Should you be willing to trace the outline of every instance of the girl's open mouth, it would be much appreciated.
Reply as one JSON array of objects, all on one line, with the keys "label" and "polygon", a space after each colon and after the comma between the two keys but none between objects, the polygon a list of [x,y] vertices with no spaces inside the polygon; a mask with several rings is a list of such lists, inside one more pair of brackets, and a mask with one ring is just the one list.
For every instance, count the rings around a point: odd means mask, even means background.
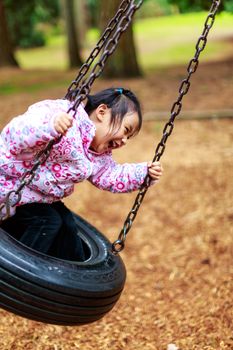
[{"label": "girl's open mouth", "polygon": [[120,145],[116,142],[112,140],[110,142],[109,140],[108,147],[110,149],[115,149],[120,147]]}]

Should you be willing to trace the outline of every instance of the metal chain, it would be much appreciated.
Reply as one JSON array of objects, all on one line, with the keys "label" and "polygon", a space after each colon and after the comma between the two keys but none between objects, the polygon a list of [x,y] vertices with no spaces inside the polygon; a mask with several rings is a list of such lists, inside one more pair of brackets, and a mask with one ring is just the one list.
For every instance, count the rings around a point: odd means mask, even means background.
[{"label": "metal chain", "polygon": [[86,98],[90,91],[91,87],[95,80],[97,78],[100,76],[105,66],[106,62],[115,50],[122,34],[128,27],[132,20],[134,13],[139,9],[142,4],[144,0],[139,0],[137,4],[133,1],[131,1],[130,5],[124,16],[122,16],[115,32],[111,37],[109,41],[107,42],[103,52],[100,59],[94,66],[88,78],[81,85],[78,92],[78,96],[75,101],[73,105],[68,112],[72,110],[76,111],[81,102]]},{"label": "metal chain", "polygon": [[95,47],[91,52],[89,56],[85,62],[81,67],[76,78],[72,82],[68,88],[65,98],[73,100],[74,99],[78,96],[80,88],[79,87],[82,80],[86,75],[95,59],[97,58],[108,39],[111,35],[122,17],[126,12],[128,10],[131,3],[131,0],[123,0],[119,6],[119,7],[115,15],[110,21],[107,25],[107,26],[100,38]]},{"label": "metal chain", "polygon": [[16,189],[9,192],[8,193],[6,197],[5,202],[0,205],[0,218],[0,223],[3,221],[7,219],[11,216],[10,209],[12,207],[16,206],[17,203],[21,200],[23,188],[31,183],[34,178],[36,174],[36,171],[40,165],[41,165],[46,161],[50,154],[51,146],[53,140],[48,143],[48,144],[45,149],[41,150],[36,156],[31,169],[25,172],[20,180],[20,183]]},{"label": "metal chain", "polygon": [[[154,157],[152,162],[159,161],[165,150],[167,140],[173,131],[175,118],[180,114],[182,107],[182,99],[187,93],[190,87],[190,79],[193,73],[195,73],[197,69],[199,61],[198,60],[200,54],[204,49],[206,45],[207,41],[207,37],[210,30],[214,23],[216,14],[220,4],[221,0],[213,0],[212,4],[205,22],[203,31],[201,35],[198,39],[195,47],[196,49],[194,56],[190,61],[187,68],[188,73],[185,79],[183,79],[180,85],[179,90],[179,94],[177,99],[172,106],[171,111],[170,119],[165,125],[162,137],[156,148]],[[117,240],[112,244],[112,250],[114,254],[118,254],[120,252],[124,249],[127,235],[132,226],[137,214],[140,207],[142,203],[151,181],[150,177],[147,175],[143,184],[137,195],[134,203],[124,223],[122,230],[121,230]]]},{"label": "metal chain", "polygon": [[[70,93],[74,85],[78,85],[83,77],[90,68],[91,64],[105,44],[104,52],[102,54],[99,60],[92,69],[89,78],[85,81],[83,81],[78,91],[78,96],[73,105],[67,112],[73,111],[75,112],[82,101],[86,98],[90,91],[92,85],[95,80],[103,71],[106,61],[115,50],[122,34],[128,27],[132,20],[133,15],[141,6],[144,0],[140,0],[136,4],[134,0],[125,0],[121,2],[120,7],[124,5],[126,6],[118,9],[117,13],[109,24],[113,24],[113,28],[107,28],[101,38],[101,42],[96,50],[92,51],[91,57],[87,66],[84,64],[81,72],[75,81],[76,83],[73,82],[69,88]],[[50,154],[52,147],[62,139],[62,135],[57,139],[51,140],[44,149],[37,154],[34,162],[32,168],[24,173],[17,188],[9,192],[6,197],[5,202],[0,205],[0,222],[10,217],[10,207],[16,206],[21,199],[21,193],[24,187],[32,182],[36,174],[37,169],[46,161]],[[113,34],[114,29],[116,29],[115,33]],[[112,35],[108,41],[110,34]]]}]

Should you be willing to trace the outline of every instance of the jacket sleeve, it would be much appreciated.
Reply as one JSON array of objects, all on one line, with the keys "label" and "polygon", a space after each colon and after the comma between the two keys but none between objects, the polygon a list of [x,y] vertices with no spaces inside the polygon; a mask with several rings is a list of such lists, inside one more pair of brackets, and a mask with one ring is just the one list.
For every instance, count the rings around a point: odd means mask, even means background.
[{"label": "jacket sleeve", "polygon": [[29,107],[25,113],[14,118],[8,123],[2,131],[1,136],[3,140],[11,154],[16,155],[33,148],[38,148],[48,143],[52,139],[58,137],[59,135],[54,128],[53,124],[54,118],[56,114],[57,110],[54,110],[53,104],[49,100],[45,101],[39,102]]},{"label": "jacket sleeve", "polygon": [[141,163],[132,163],[118,164],[112,159],[94,175],[89,178],[89,181],[97,187],[101,189],[109,191],[115,193],[125,193],[133,191],[138,190],[144,181],[147,174],[147,162]]}]

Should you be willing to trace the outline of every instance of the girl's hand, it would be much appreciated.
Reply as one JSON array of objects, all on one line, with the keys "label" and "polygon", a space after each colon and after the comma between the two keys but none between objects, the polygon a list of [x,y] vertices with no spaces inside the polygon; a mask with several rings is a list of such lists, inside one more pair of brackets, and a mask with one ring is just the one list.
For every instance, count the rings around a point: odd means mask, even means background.
[{"label": "girl's hand", "polygon": [[68,114],[64,112],[62,112],[57,115],[54,120],[54,127],[57,132],[62,134],[63,136],[67,131],[72,125],[73,123],[73,118]]},{"label": "girl's hand", "polygon": [[148,173],[152,180],[158,180],[156,181],[160,180],[161,175],[162,177],[163,169],[160,163],[161,162],[149,162],[147,163],[148,169]]}]

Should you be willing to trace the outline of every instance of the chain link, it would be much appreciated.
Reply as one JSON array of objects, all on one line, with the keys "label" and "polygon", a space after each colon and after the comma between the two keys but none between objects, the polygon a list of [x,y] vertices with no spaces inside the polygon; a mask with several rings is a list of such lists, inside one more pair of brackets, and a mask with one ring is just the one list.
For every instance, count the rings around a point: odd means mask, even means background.
[{"label": "chain link", "polygon": [[[46,148],[41,151],[37,154],[35,159],[33,162],[32,168],[24,173],[17,188],[16,189],[9,192],[6,197],[5,202],[0,205],[0,223],[4,220],[5,220],[11,216],[10,212],[10,208],[15,206],[20,202],[22,195],[21,193],[24,187],[30,184],[34,178],[36,174],[36,171],[40,165],[42,165],[47,159],[49,157],[51,148],[54,143],[54,139],[48,143],[48,144]],[[61,138],[60,136],[59,141]]]},{"label": "chain link", "polygon": [[107,25],[107,26],[105,30],[101,36],[94,49],[93,49],[85,63],[82,65],[76,78],[75,79],[68,88],[67,93],[65,97],[66,98],[73,100],[79,95],[80,91],[80,84],[84,82],[84,78],[87,74],[91,66],[94,61],[98,56],[103,48],[108,39],[114,31],[116,28],[122,17],[126,12],[129,8],[131,3],[131,0],[123,0],[120,5],[118,10],[115,15],[110,21]]},{"label": "chain link", "polygon": [[[171,109],[171,113],[169,121],[165,125],[162,137],[156,148],[154,157],[152,162],[159,161],[165,150],[167,140],[173,131],[175,118],[180,114],[182,107],[182,100],[184,95],[186,95],[190,87],[190,79],[192,74],[196,72],[199,63],[198,59],[200,54],[204,49],[206,45],[207,41],[207,37],[210,29],[213,25],[215,18],[215,16],[220,4],[220,0],[213,0],[212,4],[205,22],[203,31],[201,35],[198,39],[195,47],[196,49],[194,56],[190,61],[187,68],[188,75],[181,83],[179,89],[179,94],[177,99],[174,103]],[[125,246],[125,242],[129,231],[130,230],[137,215],[139,209],[142,203],[151,181],[148,175],[147,175],[143,184],[136,197],[134,204],[125,221],[122,230],[121,230],[117,240],[112,244],[112,250],[114,254],[117,254],[123,250]]]},{"label": "chain link", "polygon": [[140,0],[136,5],[133,0],[132,2],[131,0],[130,5],[127,9],[126,13],[121,17],[116,30],[112,35],[109,41],[107,42],[101,57],[97,63],[93,66],[91,73],[87,79],[83,81],[81,85],[78,89],[78,93],[74,103],[72,107],[70,108],[69,112],[72,110],[76,111],[76,110],[80,104],[86,97],[89,93],[92,85],[95,79],[99,77],[103,70],[106,62],[109,57],[115,50],[122,34],[128,27],[132,20],[134,13],[139,9],[142,4],[144,0]]}]

